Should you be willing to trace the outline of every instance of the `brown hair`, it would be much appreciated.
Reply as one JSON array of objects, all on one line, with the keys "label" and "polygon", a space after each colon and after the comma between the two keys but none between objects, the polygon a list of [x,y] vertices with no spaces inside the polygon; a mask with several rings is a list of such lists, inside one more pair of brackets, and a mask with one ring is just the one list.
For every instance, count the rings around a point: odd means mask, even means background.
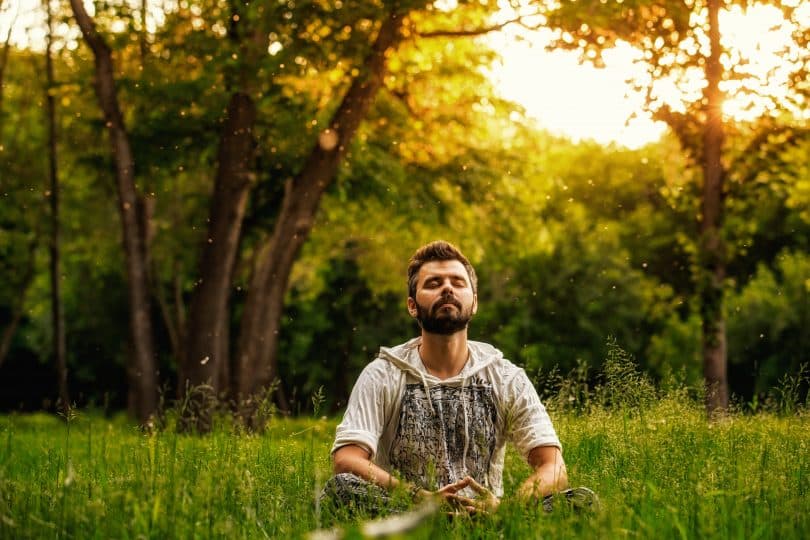
[{"label": "brown hair", "polygon": [[408,293],[410,298],[415,298],[418,275],[420,269],[425,263],[435,261],[445,261],[456,260],[462,263],[466,270],[469,276],[473,292],[477,294],[477,277],[474,269],[468,260],[458,248],[452,244],[442,240],[437,240],[429,243],[419,248],[412,256],[409,262],[408,269]]}]

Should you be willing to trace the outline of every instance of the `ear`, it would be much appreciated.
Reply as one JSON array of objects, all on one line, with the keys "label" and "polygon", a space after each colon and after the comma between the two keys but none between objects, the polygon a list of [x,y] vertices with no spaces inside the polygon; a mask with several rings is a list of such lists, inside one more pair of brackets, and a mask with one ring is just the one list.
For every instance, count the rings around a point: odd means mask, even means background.
[{"label": "ear", "polygon": [[417,315],[417,309],[415,300],[411,297],[407,297],[407,305],[408,311],[411,317],[415,318]]},{"label": "ear", "polygon": [[478,306],[477,293],[474,293],[473,298],[472,313],[473,315],[477,313]]}]

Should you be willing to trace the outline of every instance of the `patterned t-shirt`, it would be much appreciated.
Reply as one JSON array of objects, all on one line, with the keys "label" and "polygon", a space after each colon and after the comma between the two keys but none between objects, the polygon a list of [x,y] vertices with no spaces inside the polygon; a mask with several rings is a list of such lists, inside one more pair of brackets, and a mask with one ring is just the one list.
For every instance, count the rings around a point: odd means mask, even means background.
[{"label": "patterned t-shirt", "polygon": [[505,359],[499,351],[488,344],[469,341],[470,358],[462,371],[457,376],[442,380],[430,375],[424,367],[418,352],[419,337],[397,347],[381,349],[379,356],[364,369],[353,389],[343,421],[338,427],[332,451],[350,443],[367,448],[376,464],[428,489],[436,489],[469,475],[490,489],[497,496],[503,496],[502,479],[505,443],[511,440],[525,458],[535,446],[561,446],[552,424],[534,388],[524,371]]}]

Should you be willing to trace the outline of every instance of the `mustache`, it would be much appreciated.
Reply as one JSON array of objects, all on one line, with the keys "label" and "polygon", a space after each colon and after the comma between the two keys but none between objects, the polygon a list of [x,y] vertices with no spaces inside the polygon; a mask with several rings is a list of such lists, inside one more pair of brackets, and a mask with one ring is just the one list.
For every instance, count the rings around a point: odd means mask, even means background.
[{"label": "mustache", "polygon": [[434,303],[432,307],[432,311],[436,311],[439,307],[445,304],[450,304],[456,307],[460,310],[462,309],[462,304],[451,295],[444,295]]}]

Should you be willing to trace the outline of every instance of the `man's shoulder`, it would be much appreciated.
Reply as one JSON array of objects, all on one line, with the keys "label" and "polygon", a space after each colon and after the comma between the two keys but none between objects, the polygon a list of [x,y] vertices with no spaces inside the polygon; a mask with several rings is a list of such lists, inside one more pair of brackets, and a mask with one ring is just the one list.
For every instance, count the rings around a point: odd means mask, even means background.
[{"label": "man's shoulder", "polygon": [[369,362],[363,368],[362,372],[371,375],[379,374],[382,375],[387,375],[392,367],[391,363],[386,359],[378,354]]},{"label": "man's shoulder", "polygon": [[524,372],[523,368],[517,365],[505,357],[501,351],[489,343],[478,341],[469,340],[468,343],[470,348],[478,358],[477,361],[482,363],[483,370],[493,375],[502,383],[508,383],[512,381],[514,377]]},{"label": "man's shoulder", "polygon": [[521,368],[506,358],[504,356],[501,350],[489,343],[481,341],[468,340],[468,346],[480,359],[487,359],[489,364],[490,363],[510,369],[521,369]]}]

